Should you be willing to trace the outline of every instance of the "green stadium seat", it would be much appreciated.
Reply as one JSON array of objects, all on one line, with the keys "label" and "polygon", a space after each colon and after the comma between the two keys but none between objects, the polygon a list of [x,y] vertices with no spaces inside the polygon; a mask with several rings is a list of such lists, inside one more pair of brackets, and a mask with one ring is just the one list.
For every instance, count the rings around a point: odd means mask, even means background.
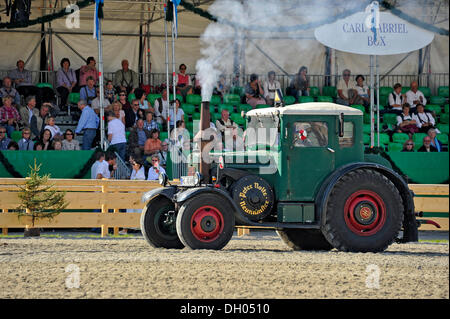
[{"label": "green stadium seat", "polygon": [[334,86],[324,86],[322,89],[322,95],[325,96],[333,97],[333,98],[337,97],[337,88]]},{"label": "green stadium seat", "polygon": [[394,133],[392,136],[392,141],[398,143],[402,143],[402,144],[409,139],[409,138],[408,134],[404,133]]},{"label": "green stadium seat", "polygon": [[445,104],[444,109],[445,113],[447,113],[448,115],[449,111],[449,104]]},{"label": "green stadium seat", "polygon": [[240,95],[234,94],[225,94],[223,98],[223,102],[226,104],[237,105],[239,105],[241,100]]},{"label": "green stadium seat", "polygon": [[152,93],[147,95],[147,101],[150,102],[150,103],[153,107],[156,100],[157,99],[161,97],[161,94],[158,94]]},{"label": "green stadium seat", "polygon": [[353,104],[355,105],[351,105],[351,107],[361,110],[364,114],[365,112],[365,107],[363,105],[357,104]]},{"label": "green stadium seat", "polygon": [[370,124],[370,114],[368,113],[364,113],[363,116],[363,123],[366,124]]},{"label": "green stadium seat", "polygon": [[396,152],[400,152],[403,148],[403,143],[397,143],[393,142],[388,144],[388,151]]},{"label": "green stadium seat", "polygon": [[[380,144],[387,145],[390,143],[390,138],[388,134],[386,133],[380,133]],[[377,134],[374,134],[374,137],[375,145],[379,144],[377,142]]]},{"label": "green stadium seat", "polygon": [[130,102],[131,104],[132,100],[136,99],[136,97],[134,93],[130,93],[128,96],[128,102]]},{"label": "green stadium seat", "polygon": [[259,109],[265,108],[272,107],[271,105],[264,104],[263,104],[256,105],[256,108]]},{"label": "green stadium seat", "polygon": [[181,107],[185,113],[190,115],[194,113],[196,108],[195,105],[189,104],[182,104]]},{"label": "green stadium seat", "polygon": [[162,141],[166,140],[168,137],[168,132],[164,131],[161,131],[160,134],[159,139]]},{"label": "green stadium seat", "polygon": [[425,133],[415,133],[413,136],[413,140],[415,144],[422,144],[423,142],[423,138],[428,135]]},{"label": "green stadium seat", "polygon": [[[209,111],[210,109],[210,114],[216,113],[216,105],[214,105],[210,104]],[[202,109],[200,108],[199,108],[200,110]]]},{"label": "green stadium seat", "polygon": [[233,121],[240,126],[243,126],[244,125],[246,121],[245,118],[241,117],[241,115],[237,113],[234,113],[230,115],[231,120]]},{"label": "green stadium seat", "polygon": [[318,87],[313,86],[311,87],[310,88],[310,92],[309,92],[311,97],[316,97],[320,95],[320,91]]},{"label": "green stadium seat", "polygon": [[430,99],[429,104],[444,105],[446,101],[446,98],[441,96],[432,96]]},{"label": "green stadium seat", "polygon": [[326,102],[333,103],[334,101],[334,99],[332,97],[328,96],[318,96],[317,98],[317,102]]},{"label": "green stadium seat", "polygon": [[402,94],[406,94],[406,91],[407,93],[410,89],[410,87],[403,86],[401,92]]},{"label": "green stadium seat", "polygon": [[[184,98],[183,97],[181,94],[176,94],[176,98],[182,103],[184,102]],[[170,100],[174,99],[173,98],[173,94],[170,94],[169,97]]]},{"label": "green stadium seat", "polygon": [[22,132],[20,131],[13,131],[11,135],[11,139],[16,142],[18,142],[22,137]]},{"label": "green stadium seat", "polygon": [[440,123],[448,124],[449,122],[449,114],[447,113],[443,114],[441,114],[440,119]]},{"label": "green stadium seat", "polygon": [[314,102],[314,98],[310,96],[300,96],[299,99],[299,103],[305,103]]},{"label": "green stadium seat", "polygon": [[388,101],[389,98],[388,95],[381,95],[380,93],[380,110],[381,108],[382,107],[387,106],[389,102]]},{"label": "green stadium seat", "polygon": [[234,108],[233,105],[227,104],[222,104],[218,105],[218,113],[221,114],[222,110],[226,109],[228,110],[230,114],[234,112]]},{"label": "green stadium seat", "polygon": [[192,117],[193,121],[198,120],[200,120],[201,114],[200,112],[194,112],[192,115]]},{"label": "green stadium seat", "polygon": [[382,86],[381,88],[380,86],[379,92],[380,96],[388,96],[392,91],[393,93],[393,89],[392,87]]},{"label": "green stadium seat", "polygon": [[190,132],[194,131],[193,130],[193,122],[186,122],[185,125],[186,129]]},{"label": "green stadium seat", "polygon": [[45,87],[53,89],[53,87],[50,83],[42,82],[43,83],[38,83],[37,82],[36,87],[40,88],[44,88]]},{"label": "green stadium seat", "polygon": [[442,134],[437,134],[436,136],[439,141],[443,144],[446,144],[447,146],[448,142],[448,136],[449,135],[445,134],[440,133]]},{"label": "green stadium seat", "polygon": [[128,141],[130,133],[132,132],[129,131],[124,132],[126,133],[126,140]]},{"label": "green stadium seat", "polygon": [[370,134],[371,132],[371,125],[369,124],[363,124],[363,133],[366,134]]},{"label": "green stadium seat", "polygon": [[383,114],[383,123],[389,125],[396,126],[397,124],[397,115],[392,113],[387,113]]},{"label": "green stadium seat", "polygon": [[363,136],[363,144],[368,145],[370,145],[370,134],[368,134],[364,133]]},{"label": "green stadium seat", "polygon": [[247,112],[252,109],[251,105],[247,104],[239,104],[238,107],[237,106],[239,112],[241,112],[242,111]]},{"label": "green stadium seat", "polygon": [[218,95],[214,95],[211,97],[210,104],[212,105],[216,105],[221,104],[221,97]]},{"label": "green stadium seat", "polygon": [[426,98],[432,97],[431,96],[431,89],[428,87],[419,87],[418,90],[422,92]]},{"label": "green stadium seat", "polygon": [[434,112],[435,115],[440,115],[442,112],[441,106],[440,105],[432,104],[428,104],[427,106],[426,104],[426,109],[431,111]]},{"label": "green stadium seat", "polygon": [[214,122],[219,119],[221,119],[221,113],[212,113],[211,116],[212,121]]},{"label": "green stadium seat", "polygon": [[201,96],[197,94],[190,94],[186,95],[186,103],[189,104],[196,105],[196,106],[201,104],[202,100]]},{"label": "green stadium seat", "polygon": [[70,104],[77,104],[80,99],[80,95],[79,91],[78,93],[71,92],[73,93],[69,93],[68,100]]},{"label": "green stadium seat", "polygon": [[438,95],[443,97],[448,98],[449,96],[449,87],[447,86],[440,86],[438,89]]},{"label": "green stadium seat", "polygon": [[295,103],[296,101],[295,102],[295,97],[287,95],[286,96],[285,95],[283,99],[285,104],[286,105],[290,105]]},{"label": "green stadium seat", "polygon": [[237,95],[241,97],[245,95],[244,94],[245,91],[243,87],[233,87],[230,89],[230,93],[233,94]]},{"label": "green stadium seat", "polygon": [[447,124],[437,124],[436,127],[442,134],[447,134],[447,136],[450,132],[449,131],[449,125]]}]

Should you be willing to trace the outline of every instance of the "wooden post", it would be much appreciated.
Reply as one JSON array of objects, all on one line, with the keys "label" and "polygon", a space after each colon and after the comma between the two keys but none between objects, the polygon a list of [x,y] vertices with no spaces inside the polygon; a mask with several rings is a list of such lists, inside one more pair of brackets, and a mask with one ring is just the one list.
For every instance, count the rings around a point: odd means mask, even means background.
[{"label": "wooden post", "polygon": [[[8,235],[8,228],[2,228],[2,235],[6,235],[4,236]],[[0,209],[0,213],[5,213],[3,209]]]},{"label": "wooden post", "polygon": [[[105,199],[107,192],[107,187],[104,185],[102,185],[102,202],[103,202],[101,206],[102,213],[108,213],[108,206],[105,200]],[[106,237],[108,234],[108,226],[106,225],[101,225],[101,237]]]}]

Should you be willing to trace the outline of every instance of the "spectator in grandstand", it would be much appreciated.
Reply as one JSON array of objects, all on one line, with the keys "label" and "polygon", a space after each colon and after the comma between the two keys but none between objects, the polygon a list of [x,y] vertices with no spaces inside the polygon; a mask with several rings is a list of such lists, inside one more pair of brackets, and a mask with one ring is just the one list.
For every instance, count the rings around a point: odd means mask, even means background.
[{"label": "spectator in grandstand", "polygon": [[416,111],[416,107],[419,103],[425,106],[427,103],[427,101],[423,93],[419,90],[418,89],[418,82],[416,81],[412,81],[410,85],[410,89],[406,94],[406,99],[407,103],[411,106],[411,113],[415,113]]},{"label": "spectator in grandstand", "polygon": [[31,121],[33,115],[35,116],[39,115],[39,111],[36,107],[36,100],[35,96],[28,96],[26,99],[26,106],[22,107],[19,109],[20,117],[22,121],[22,124],[26,127],[30,127]]},{"label": "spectator in grandstand", "polygon": [[274,106],[275,93],[277,90],[281,90],[281,87],[280,82],[275,79],[276,75],[277,74],[273,71],[269,71],[271,72],[268,72],[268,77],[267,81],[264,82],[263,89],[265,96],[265,97],[267,104]]},{"label": "spectator in grandstand", "polygon": [[440,152],[443,151],[443,145],[437,138],[436,134],[440,132],[438,130],[434,128],[430,128],[427,133],[430,138],[431,142],[431,146],[435,147],[439,153]]},{"label": "spectator in grandstand", "polygon": [[53,141],[52,138],[52,134],[50,130],[46,129],[45,128],[41,135],[40,140],[40,141],[43,145],[42,151],[43,150],[53,150],[53,146],[52,145]]},{"label": "spectator in grandstand", "polygon": [[83,132],[83,137],[82,150],[90,150],[93,142],[95,138],[97,129],[98,129],[100,119],[96,114],[87,104],[85,100],[80,100],[78,103],[78,108],[82,111],[81,116],[75,131],[76,134]]},{"label": "spectator in grandstand", "polygon": [[408,103],[405,103],[402,108],[402,112],[401,114],[397,116],[397,132],[401,133],[402,132],[407,133],[411,136],[419,131],[416,121],[415,121],[410,113],[410,107]]},{"label": "spectator in grandstand", "polygon": [[30,71],[24,68],[25,64],[23,60],[18,60],[16,64],[17,68],[8,72],[8,77],[15,83],[15,87],[19,94],[26,97],[32,95],[36,96],[40,93],[37,87],[33,85],[32,80],[32,75]]},{"label": "spectator in grandstand", "polygon": [[138,87],[135,91],[135,96],[139,101],[139,108],[143,109],[144,110],[149,110],[154,113],[154,109],[146,99],[147,96],[144,90],[139,88]]},{"label": "spectator in grandstand", "polygon": [[90,76],[86,79],[87,83],[87,84],[80,89],[80,98],[81,100],[85,100],[90,107],[92,105],[92,101],[97,97],[97,91],[95,87],[95,79],[91,76]]},{"label": "spectator in grandstand", "polygon": [[169,106],[169,102],[167,96],[167,89],[163,89],[161,96],[161,97],[156,99],[154,103],[154,108],[155,112],[156,120],[158,123],[163,125],[163,128],[167,126],[167,121]]},{"label": "spectator in grandstand", "polygon": [[131,105],[129,101],[128,103],[127,96],[127,95],[126,91],[120,91],[118,95],[119,96],[118,103],[119,101],[122,106],[122,110],[125,112],[127,109],[131,109]]},{"label": "spectator in grandstand", "polygon": [[52,144],[53,151],[54,150],[62,150],[62,141],[60,140],[54,140]]},{"label": "spectator in grandstand", "polygon": [[60,68],[57,73],[57,90],[61,97],[60,108],[65,108],[67,105],[68,95],[72,92],[73,88],[77,85],[77,78],[74,70],[70,66],[70,60],[67,58],[63,58],[60,63]]},{"label": "spectator in grandstand", "polygon": [[117,157],[114,152],[110,151],[107,151],[105,154],[105,161],[106,161],[108,165],[109,177],[104,177],[106,178],[113,179],[114,177],[114,173],[117,169],[117,163],[116,161]]},{"label": "spectator in grandstand", "polygon": [[44,145],[43,144],[43,143],[38,140],[34,143],[34,149],[32,150],[39,151],[43,150]]},{"label": "spectator in grandstand", "polygon": [[11,138],[13,130],[14,132],[21,122],[21,118],[20,114],[17,110],[12,104],[12,98],[9,96],[2,97],[3,105],[0,109],[0,124],[6,129],[8,137]]},{"label": "spectator in grandstand", "polygon": [[93,56],[87,58],[87,64],[81,67],[80,70],[79,81],[80,79],[79,84],[80,87],[85,86],[88,84],[88,78],[91,77],[94,81],[94,85],[97,83],[98,79],[98,71],[95,66],[97,64]]},{"label": "spectator in grandstand", "polygon": [[31,131],[29,128],[25,127],[22,131],[22,137],[18,142],[19,150],[33,150],[34,148],[34,143],[31,139]]},{"label": "spectator in grandstand", "polygon": [[393,92],[389,93],[388,99],[389,109],[384,113],[393,113],[399,115],[402,113],[402,107],[403,105],[406,101],[406,95],[401,93],[402,89],[402,85],[400,83],[396,83],[393,88]]},{"label": "spectator in grandstand", "polygon": [[102,151],[97,151],[94,156],[95,156],[96,161],[94,163],[91,168],[91,179],[101,179],[105,177],[103,176],[108,176],[109,174],[108,164],[105,160],[105,153]]},{"label": "spectator in grandstand", "polygon": [[125,110],[125,125],[127,129],[128,129],[134,126],[139,118],[144,119],[145,119],[145,112],[144,110],[139,108],[139,100],[135,99],[133,99],[131,104],[131,108]]},{"label": "spectator in grandstand", "polygon": [[32,134],[32,138],[33,140],[38,139],[43,131],[46,124],[47,118],[49,114],[49,105],[45,103],[44,103],[39,111],[39,115],[37,116],[33,114],[32,119],[31,117],[30,127]]},{"label": "spectator in grandstand", "polygon": [[120,102],[116,101],[111,104],[110,109],[111,107],[113,112],[115,116],[115,117],[122,121],[122,122],[125,126],[125,113],[122,109],[122,105]]},{"label": "spectator in grandstand", "polygon": [[192,94],[192,82],[190,77],[187,73],[186,75],[186,70],[187,68],[185,64],[181,64],[179,67],[179,71],[176,75],[175,80],[177,91],[178,89],[184,98],[185,98],[187,94]]},{"label": "spectator in grandstand", "polygon": [[356,86],[354,81],[350,79],[351,73],[350,69],[345,69],[342,74],[343,76],[339,81],[337,87],[337,98],[336,103],[339,104],[348,106],[354,104],[358,104],[358,101],[361,101],[361,99],[358,95],[356,90]]},{"label": "spectator in grandstand", "polygon": [[254,108],[258,105],[261,104],[265,104],[266,102],[263,96],[264,96],[263,86],[262,86],[261,82],[256,74],[251,74],[250,77],[250,82],[246,85],[245,89],[246,103],[250,105]]},{"label": "spectator in grandstand", "polygon": [[175,113],[173,109],[169,110],[169,115],[170,123],[169,121],[170,129],[173,129],[177,121],[184,120],[184,112],[181,107],[181,101],[178,99],[176,99],[175,104],[176,108],[175,109]]},{"label": "spectator in grandstand", "polygon": [[160,164],[163,168],[166,168],[167,159],[168,155],[168,142],[167,138],[164,142],[163,140],[161,144],[161,149],[158,153]]},{"label": "spectator in grandstand", "polygon": [[11,140],[8,136],[7,138],[7,132],[6,127],[2,126],[0,126],[0,151],[9,149],[8,148],[8,146]]},{"label": "spectator in grandstand", "polygon": [[219,79],[214,89],[213,94],[218,95],[219,95],[222,97],[230,92],[230,85],[226,82],[226,78],[224,74],[220,74]]},{"label": "spectator in grandstand", "polygon": [[0,89],[0,98],[2,98],[6,96],[11,96],[13,100],[13,104],[17,106],[16,107],[17,109],[20,105],[20,95],[18,91],[14,88],[12,86],[12,79],[7,76],[3,78],[3,85]]},{"label": "spectator in grandstand", "polygon": [[64,138],[62,141],[62,150],[80,150],[80,148],[79,141],[75,139],[74,133],[71,129],[67,129],[64,134]]},{"label": "spectator in grandstand", "polygon": [[126,159],[126,139],[125,126],[122,121],[115,117],[114,112],[108,111],[105,115],[106,120],[107,118],[108,124],[107,128],[108,134],[107,138],[110,143],[110,146],[114,147],[121,158],[125,161]]},{"label": "spectator in grandstand", "polygon": [[356,84],[355,88],[358,95],[359,96],[363,106],[368,107],[370,104],[370,90],[368,86],[364,84],[365,79],[363,75],[360,74],[356,76]]},{"label": "spectator in grandstand", "polygon": [[158,152],[161,148],[161,142],[159,138],[159,131],[155,129],[151,131],[150,138],[146,140],[145,144],[144,145],[144,155],[148,156]]},{"label": "spectator in grandstand", "polygon": [[145,113],[145,117],[144,128],[150,131],[154,129],[160,130],[159,129],[158,123],[153,119],[153,113],[149,110],[148,109]]},{"label": "spectator in grandstand", "polygon": [[[96,97],[92,100],[91,105],[91,107],[98,116],[99,116],[101,107],[99,106],[101,105],[100,98],[100,88],[96,87],[98,88],[95,88],[96,93]],[[108,108],[110,105],[110,104],[109,100],[105,97],[103,99],[103,106],[104,110]],[[80,97],[81,99],[81,94]]]},{"label": "spectator in grandstand", "polygon": [[403,146],[403,150],[402,148],[401,152],[414,152],[414,143],[412,139],[408,139],[408,140],[404,142]]},{"label": "spectator in grandstand", "polygon": [[427,113],[424,111],[424,107],[425,106],[420,103],[419,102],[416,106],[416,113],[412,113],[412,117],[416,122],[416,124],[419,129],[419,132],[427,133],[430,128],[434,128],[435,126],[435,120],[432,114],[431,113]]},{"label": "spectator in grandstand", "polygon": [[48,129],[51,133],[52,134],[51,139],[54,140],[61,140],[63,135],[60,129],[55,123],[55,118],[52,116],[51,116],[46,119],[46,125],[44,128],[44,130]]},{"label": "spectator in grandstand", "polygon": [[141,157],[144,151],[144,146],[147,140],[151,138],[151,131],[146,129],[144,125],[144,119],[138,119],[135,127],[131,127],[128,142],[128,151],[130,155],[136,158]]},{"label": "spectator in grandstand", "polygon": [[425,136],[423,139],[423,144],[418,150],[418,152],[438,152],[437,148],[435,146],[431,145],[431,140],[430,136]]},{"label": "spectator in grandstand", "polygon": [[226,130],[230,130],[234,131],[238,128],[237,127],[236,123],[230,119],[229,115],[229,111],[227,109],[223,109],[221,113],[221,118],[217,120],[215,124],[217,129],[221,134],[222,136],[222,140],[225,141],[225,132]]},{"label": "spectator in grandstand", "polygon": [[120,70],[116,71],[114,78],[114,85],[117,91],[126,91],[127,94],[134,93],[136,88],[139,86],[138,74],[134,71],[129,68],[129,64],[128,60],[124,59],[121,63],[122,67]]},{"label": "spectator in grandstand", "polygon": [[149,168],[147,180],[158,180],[160,172],[161,173],[165,173],[165,169],[160,165],[159,158],[157,155],[153,155],[151,158],[152,164],[153,165]]},{"label": "spectator in grandstand", "polygon": [[107,80],[104,94],[106,98],[109,102],[111,104],[116,101],[116,90],[113,85],[113,81],[109,80]]},{"label": "spectator in grandstand", "polygon": [[309,79],[307,76],[307,71],[308,71],[306,66],[302,66],[299,70],[297,75],[293,78],[288,88],[289,95],[294,96],[296,99],[297,102],[299,98],[301,96],[309,96],[310,87],[309,86]]},{"label": "spectator in grandstand", "polygon": [[10,141],[10,143],[8,145],[8,150],[19,150],[19,148],[18,143],[14,141]]}]

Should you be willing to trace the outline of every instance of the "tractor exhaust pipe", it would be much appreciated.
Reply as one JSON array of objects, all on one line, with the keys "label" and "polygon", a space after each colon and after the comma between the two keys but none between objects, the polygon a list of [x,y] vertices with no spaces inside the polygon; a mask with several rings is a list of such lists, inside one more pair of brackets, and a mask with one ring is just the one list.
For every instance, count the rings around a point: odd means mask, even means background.
[{"label": "tractor exhaust pipe", "polygon": [[206,136],[204,136],[203,132],[210,128],[210,101],[204,101],[201,103],[200,118],[200,129],[201,135],[200,150],[200,165],[199,169],[200,173],[203,177],[203,182],[210,183],[210,170],[211,164],[210,166],[209,160],[206,160],[203,152],[206,146],[211,140],[206,140]]}]

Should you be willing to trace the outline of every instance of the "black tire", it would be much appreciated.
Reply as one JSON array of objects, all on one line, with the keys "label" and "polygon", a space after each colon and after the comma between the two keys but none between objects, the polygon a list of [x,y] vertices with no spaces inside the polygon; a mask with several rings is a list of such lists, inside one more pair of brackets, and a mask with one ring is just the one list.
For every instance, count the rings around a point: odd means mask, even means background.
[{"label": "black tire", "polygon": [[326,239],[320,230],[300,229],[291,229],[287,228],[282,230],[277,230],[277,233],[284,243],[291,248],[296,251],[301,250],[331,250],[333,247]]},{"label": "black tire", "polygon": [[176,225],[178,236],[184,245],[193,249],[209,249],[220,250],[229,242],[233,235],[235,223],[235,219],[232,206],[223,198],[217,195],[211,194],[201,194],[184,202],[179,211],[177,216]]},{"label": "black tire", "polygon": [[377,252],[385,250],[397,237],[402,225],[403,217],[403,209],[402,198],[393,183],[382,174],[370,169],[359,169],[351,172],[343,176],[334,187],[328,200],[325,214],[321,221],[321,230],[328,242],[340,251],[365,252]]},{"label": "black tire", "polygon": [[159,196],[149,202],[143,210],[140,218],[141,231],[145,239],[153,247],[158,248],[181,249],[185,247],[178,237],[176,230],[176,223],[175,216],[172,217],[173,221],[170,223],[164,223],[168,220],[168,211],[174,211],[174,204],[167,198],[163,196]]}]

